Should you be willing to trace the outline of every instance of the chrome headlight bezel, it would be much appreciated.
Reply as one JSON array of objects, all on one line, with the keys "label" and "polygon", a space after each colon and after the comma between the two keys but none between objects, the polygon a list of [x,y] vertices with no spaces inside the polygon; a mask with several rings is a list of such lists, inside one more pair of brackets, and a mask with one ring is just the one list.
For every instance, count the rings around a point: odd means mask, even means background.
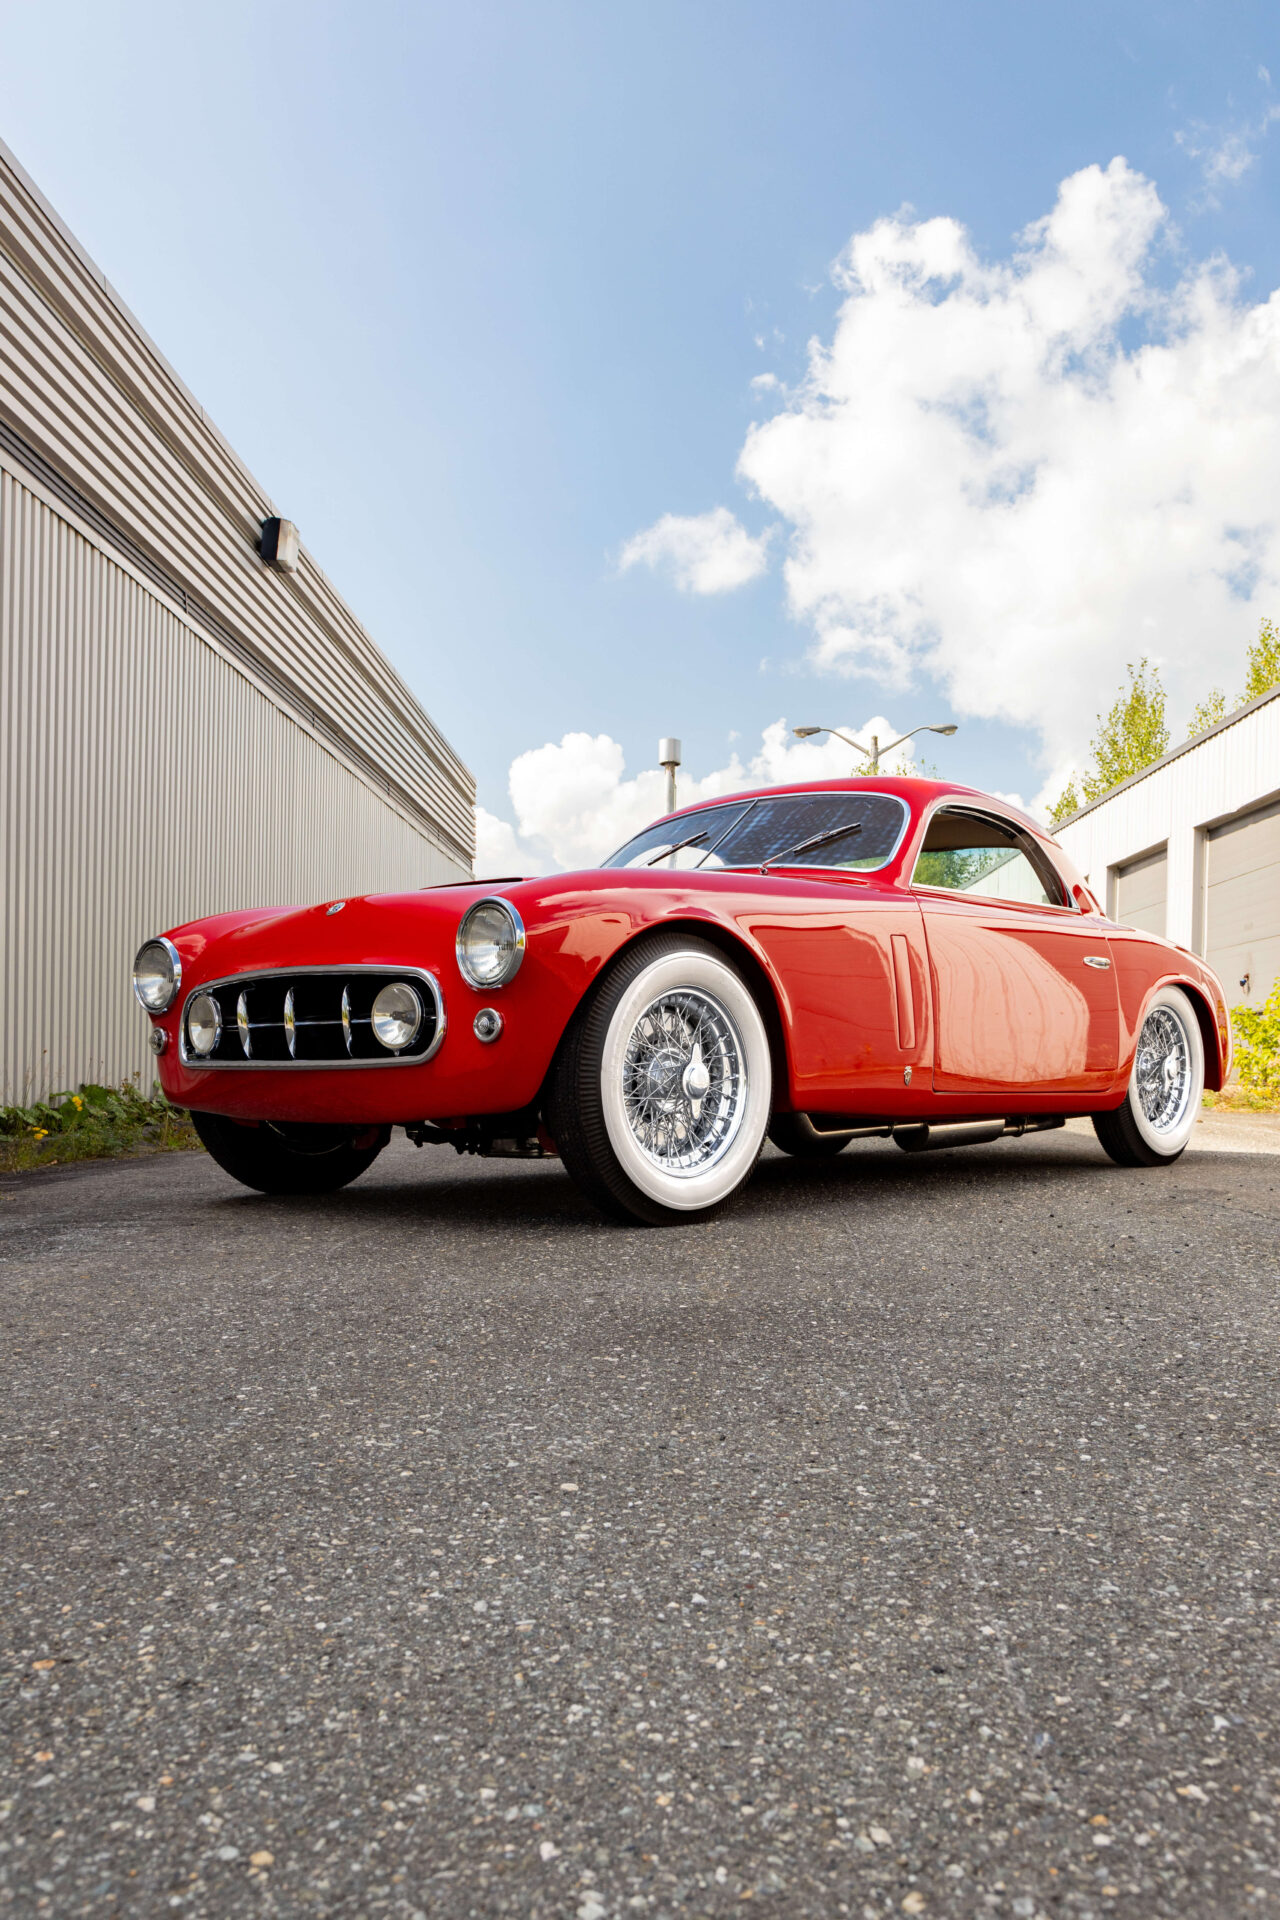
[{"label": "chrome headlight bezel", "polygon": [[[139,1004],[151,1017],[157,1017],[169,1009],[180,992],[182,979],[182,964],[179,954],[171,942],[163,936],[157,936],[143,943],[136,954],[133,966],[133,988]],[[163,954],[168,963],[167,989],[160,989],[164,997],[146,998],[139,979],[143,956],[153,949]],[[157,967],[156,972],[161,979],[166,977],[163,969]]]},{"label": "chrome headlight bezel", "polygon": [[[458,929],[455,947],[458,968],[464,979],[478,992],[489,992],[506,986],[516,977],[524,958],[526,946],[526,931],[519,912],[509,900],[501,896],[489,896],[474,903],[464,915]],[[504,916],[509,926],[509,935],[504,938],[492,937],[484,943],[491,950],[505,946],[497,965],[486,972],[476,962],[476,950],[480,943],[471,939],[479,916],[496,913]]]}]

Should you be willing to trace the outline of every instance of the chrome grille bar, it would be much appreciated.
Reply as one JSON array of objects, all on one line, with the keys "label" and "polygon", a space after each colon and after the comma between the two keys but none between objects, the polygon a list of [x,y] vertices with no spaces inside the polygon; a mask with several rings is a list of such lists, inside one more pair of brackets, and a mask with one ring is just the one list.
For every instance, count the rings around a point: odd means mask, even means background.
[{"label": "chrome grille bar", "polygon": [[[283,969],[192,983],[183,1003],[178,1049],[184,1066],[211,1070],[306,1071],[422,1064],[431,1059],[444,1039],[446,1020],[443,998],[436,976],[423,968],[361,965],[346,968],[314,967]],[[396,1054],[383,1047],[373,1031],[371,1009],[378,990],[398,980],[414,986],[425,1009],[422,1026],[411,1047]],[[212,995],[222,1015],[222,1026],[212,1055],[200,1056],[189,1045],[186,1009],[197,992]]]}]

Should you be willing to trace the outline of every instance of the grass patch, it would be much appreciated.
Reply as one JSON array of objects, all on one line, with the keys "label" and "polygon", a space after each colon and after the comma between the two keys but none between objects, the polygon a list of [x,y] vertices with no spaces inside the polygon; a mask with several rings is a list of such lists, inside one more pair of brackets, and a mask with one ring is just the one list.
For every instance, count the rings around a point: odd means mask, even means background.
[{"label": "grass patch", "polygon": [[63,1092],[27,1107],[0,1107],[0,1172],[24,1171],[82,1160],[135,1154],[199,1149],[199,1142],[186,1111],[170,1105],[158,1088],[145,1096],[135,1081],[124,1081],[117,1089],[86,1082],[74,1092]]},{"label": "grass patch", "polygon": [[1247,1112],[1280,1113],[1280,1093],[1268,1090],[1236,1085],[1232,1085],[1220,1092],[1205,1092],[1203,1104],[1206,1110],[1218,1112]]}]

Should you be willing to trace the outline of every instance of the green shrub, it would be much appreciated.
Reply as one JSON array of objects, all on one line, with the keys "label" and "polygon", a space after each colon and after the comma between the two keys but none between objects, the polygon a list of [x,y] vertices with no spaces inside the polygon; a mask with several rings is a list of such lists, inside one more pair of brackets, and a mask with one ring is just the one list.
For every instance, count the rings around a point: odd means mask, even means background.
[{"label": "green shrub", "polygon": [[0,1107],[0,1170],[10,1171],[142,1151],[175,1151],[199,1146],[186,1112],[170,1105],[158,1088],[145,1096],[135,1081],[125,1081],[117,1089],[86,1082],[73,1092],[60,1092],[28,1107]]},{"label": "green shrub", "polygon": [[1277,979],[1263,1005],[1257,1008],[1243,1006],[1233,1009],[1231,1017],[1235,1041],[1235,1069],[1241,1085],[1254,1091],[1280,1097],[1280,979]]}]

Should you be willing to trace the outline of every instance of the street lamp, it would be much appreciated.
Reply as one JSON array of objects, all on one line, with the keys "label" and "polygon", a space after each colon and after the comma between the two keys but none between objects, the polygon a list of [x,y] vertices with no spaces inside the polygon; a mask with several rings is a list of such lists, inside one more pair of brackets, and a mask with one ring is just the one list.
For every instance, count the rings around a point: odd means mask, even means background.
[{"label": "street lamp", "polygon": [[866,757],[870,761],[866,771],[873,775],[878,774],[880,759],[918,733],[928,731],[947,736],[953,736],[959,729],[955,723],[934,725],[920,725],[882,748],[876,735],[871,735],[871,751],[839,730],[825,727],[805,726],[792,728],[794,736],[802,739],[825,733],[840,739]]}]

